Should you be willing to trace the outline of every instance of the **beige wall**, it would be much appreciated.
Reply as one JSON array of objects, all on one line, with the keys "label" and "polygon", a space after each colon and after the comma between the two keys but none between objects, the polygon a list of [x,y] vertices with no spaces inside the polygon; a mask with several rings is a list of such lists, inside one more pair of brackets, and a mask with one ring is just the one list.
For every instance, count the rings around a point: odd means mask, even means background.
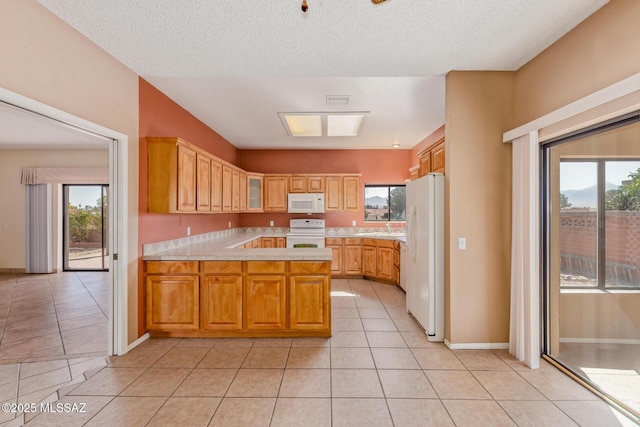
[{"label": "beige wall", "polygon": [[[477,343],[508,343],[509,330],[511,203],[511,145],[502,143],[502,133],[513,127],[513,72],[450,72],[446,79],[446,136],[445,140],[446,158],[446,236],[445,251],[447,256],[446,291],[447,308],[446,337],[452,344]],[[467,250],[458,250],[458,240],[461,236],[467,239]]]},{"label": "beige wall", "polygon": [[611,0],[610,2],[516,72],[515,85],[515,126],[526,123],[565,105],[630,76],[640,72],[640,38],[638,34],[638,24],[640,20],[640,0]]},{"label": "beige wall", "polygon": [[138,132],[138,76],[58,18],[34,0],[0,0],[0,57],[3,58],[0,76],[0,87],[15,92],[124,134],[128,136],[129,175],[128,190],[129,244],[128,274],[129,322],[129,343],[137,338],[137,268]]},{"label": "beige wall", "polygon": [[[108,167],[108,152],[101,150],[53,150],[49,151],[37,150],[0,150],[0,195],[2,202],[0,206],[0,243],[0,269],[17,269],[24,270],[26,263],[25,234],[25,188],[20,182],[22,167],[78,167],[78,165],[103,168]],[[55,208],[52,226],[54,230],[54,243],[61,238],[58,232],[62,221]],[[61,264],[57,244],[54,248],[54,267]],[[58,201],[61,195],[57,189],[58,185],[53,187],[53,199]]]}]

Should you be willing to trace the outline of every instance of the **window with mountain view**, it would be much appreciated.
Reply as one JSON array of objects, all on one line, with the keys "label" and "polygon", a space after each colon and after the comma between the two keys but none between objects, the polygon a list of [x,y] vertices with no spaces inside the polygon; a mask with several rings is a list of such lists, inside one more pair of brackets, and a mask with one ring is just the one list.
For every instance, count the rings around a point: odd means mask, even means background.
[{"label": "window with mountain view", "polygon": [[639,256],[637,250],[637,221],[640,210],[640,160],[632,159],[623,159],[594,158],[589,159],[562,159],[559,164],[560,202],[560,228],[562,287],[624,288],[637,286]]},{"label": "window with mountain view", "polygon": [[365,199],[365,221],[406,221],[406,189],[404,185],[365,185],[364,197]]}]

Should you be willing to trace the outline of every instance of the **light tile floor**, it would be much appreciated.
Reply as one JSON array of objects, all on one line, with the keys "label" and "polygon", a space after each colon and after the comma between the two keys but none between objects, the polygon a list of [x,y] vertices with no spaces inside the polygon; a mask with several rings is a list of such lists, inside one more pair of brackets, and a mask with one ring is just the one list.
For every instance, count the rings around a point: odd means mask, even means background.
[{"label": "light tile floor", "polygon": [[[107,319],[108,291],[107,284],[108,274],[104,272],[65,272],[56,274],[28,275],[0,274],[0,403],[18,404],[31,403],[38,404],[43,401],[50,401],[59,398],[58,390],[72,387],[85,380],[84,371],[107,366]],[[4,411],[0,412],[0,423],[20,421],[14,419],[17,413]]]},{"label": "light tile floor", "polygon": [[629,426],[634,424],[544,361],[540,370],[532,371],[511,357],[506,351],[466,350],[451,351],[441,343],[431,343],[404,310],[404,294],[396,287],[363,280],[333,280],[333,317],[333,338],[217,339],[149,339],[124,356],[109,358],[108,366],[94,368],[85,374],[88,380],[64,388],[60,402],[83,407],[84,412],[28,413],[24,418],[28,425],[93,426],[318,426],[540,426]]}]

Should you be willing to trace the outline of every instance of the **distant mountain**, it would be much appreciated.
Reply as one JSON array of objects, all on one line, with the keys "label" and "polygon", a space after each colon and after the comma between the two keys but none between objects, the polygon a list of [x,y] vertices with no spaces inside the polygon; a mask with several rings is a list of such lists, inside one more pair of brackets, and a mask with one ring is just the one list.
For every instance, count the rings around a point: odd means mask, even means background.
[{"label": "distant mountain", "polygon": [[[572,208],[576,208],[597,207],[597,184],[592,186],[578,190],[567,190],[560,192],[565,195],[566,195]],[[610,182],[606,182],[605,187],[606,191],[618,188],[618,186]]]},{"label": "distant mountain", "polygon": [[374,197],[367,198],[365,199],[365,203],[366,205],[379,208],[384,208],[382,207],[387,206],[387,202],[386,198],[378,196],[374,196]]}]

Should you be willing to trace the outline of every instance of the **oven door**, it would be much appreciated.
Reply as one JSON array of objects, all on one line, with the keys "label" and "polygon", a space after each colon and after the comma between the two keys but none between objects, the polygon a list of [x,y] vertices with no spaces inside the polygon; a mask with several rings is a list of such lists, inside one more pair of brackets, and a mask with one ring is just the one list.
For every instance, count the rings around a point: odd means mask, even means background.
[{"label": "oven door", "polygon": [[310,247],[325,248],[325,240],[324,236],[312,235],[291,234],[287,234],[287,239],[286,248],[299,248]]}]

